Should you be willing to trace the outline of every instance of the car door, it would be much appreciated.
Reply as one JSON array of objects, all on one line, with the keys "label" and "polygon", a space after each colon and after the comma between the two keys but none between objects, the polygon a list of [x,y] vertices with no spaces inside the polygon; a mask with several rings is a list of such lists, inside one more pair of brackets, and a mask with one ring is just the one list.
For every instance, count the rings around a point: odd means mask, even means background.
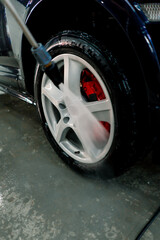
[{"label": "car door", "polygon": [[[18,88],[18,79],[20,75],[19,64],[17,59],[13,51],[12,44],[10,37],[10,29],[8,23],[8,14],[10,13],[7,13],[5,8],[0,2],[0,84],[1,86],[5,86],[16,89]],[[13,31],[16,31],[16,29],[13,29]]]}]

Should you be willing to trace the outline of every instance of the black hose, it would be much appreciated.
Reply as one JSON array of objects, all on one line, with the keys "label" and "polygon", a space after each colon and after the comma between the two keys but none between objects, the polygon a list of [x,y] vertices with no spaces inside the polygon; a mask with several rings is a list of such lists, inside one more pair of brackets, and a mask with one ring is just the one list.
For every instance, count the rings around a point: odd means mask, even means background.
[{"label": "black hose", "polygon": [[140,240],[142,236],[143,236],[146,231],[150,226],[158,215],[159,215],[160,211],[160,207],[159,207],[148,222],[143,228],[140,232],[135,239],[136,240]]}]

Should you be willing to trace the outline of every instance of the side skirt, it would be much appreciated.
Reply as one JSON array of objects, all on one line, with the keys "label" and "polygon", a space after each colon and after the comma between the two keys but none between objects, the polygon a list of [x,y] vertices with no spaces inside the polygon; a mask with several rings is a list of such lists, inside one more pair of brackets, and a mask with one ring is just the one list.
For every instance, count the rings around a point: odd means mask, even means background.
[{"label": "side skirt", "polygon": [[28,103],[36,106],[36,103],[33,97],[33,96],[30,95],[25,92],[19,92],[9,87],[4,86],[6,85],[1,84],[0,87],[0,91],[4,92],[12,96],[24,101]]}]

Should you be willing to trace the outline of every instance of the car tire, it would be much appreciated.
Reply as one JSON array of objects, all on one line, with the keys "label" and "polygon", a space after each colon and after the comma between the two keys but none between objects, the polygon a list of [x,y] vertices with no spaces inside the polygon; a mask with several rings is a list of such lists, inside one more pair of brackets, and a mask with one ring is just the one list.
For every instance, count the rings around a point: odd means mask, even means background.
[{"label": "car tire", "polygon": [[[48,139],[54,149],[65,162],[73,168],[84,173],[112,177],[120,173],[133,162],[136,156],[137,138],[139,131],[137,122],[136,105],[132,87],[124,72],[119,66],[118,61],[108,49],[90,35],[79,31],[63,31],[52,38],[46,45],[47,49],[56,63],[62,75],[63,80],[65,85],[67,83],[71,91],[77,95],[90,106],[90,110],[105,127],[109,132],[109,140],[93,162],[86,155],[81,143],[73,129],[71,124],[69,124],[69,119],[66,119],[66,127],[64,127],[64,121],[61,119],[64,118],[63,111],[67,111],[63,103],[63,91],[54,85],[43,72],[38,64],[35,73],[35,96],[39,113],[43,128]],[[53,88],[51,92],[47,92],[50,86]],[[98,110],[96,106],[100,106]]]}]

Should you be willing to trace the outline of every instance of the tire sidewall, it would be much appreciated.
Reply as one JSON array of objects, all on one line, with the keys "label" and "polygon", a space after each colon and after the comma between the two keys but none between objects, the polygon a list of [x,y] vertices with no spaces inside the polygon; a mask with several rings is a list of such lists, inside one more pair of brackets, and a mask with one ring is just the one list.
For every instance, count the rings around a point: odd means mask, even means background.
[{"label": "tire sidewall", "polygon": [[[96,163],[92,164],[83,164],[77,161],[70,157],[67,153],[62,150],[54,139],[48,127],[43,111],[41,99],[41,88],[42,78],[44,73],[41,70],[39,65],[37,65],[35,75],[35,96],[39,113],[43,128],[48,139],[51,144],[61,158],[71,166],[79,170],[94,172],[96,171],[108,169],[114,168],[123,169],[122,162],[122,158],[124,158],[124,162],[126,161],[123,153],[127,143],[128,134],[126,130],[124,133],[121,129],[126,118],[121,114],[127,110],[125,105],[129,102],[132,97],[126,89],[124,89],[123,82],[125,78],[112,54],[102,46],[95,40],[89,36],[80,32],[77,33],[70,31],[58,34],[58,36],[54,37],[46,44],[46,48],[49,52],[53,59],[58,55],[65,53],[73,54],[83,58],[85,60],[94,68],[101,78],[105,85],[110,96],[113,108],[114,120],[115,125],[114,128],[114,135],[112,144],[106,156],[100,161]],[[129,125],[126,127],[131,127],[131,124],[127,123]],[[129,121],[129,111],[127,119]],[[126,153],[126,159],[128,156],[126,151]],[[130,112],[130,108],[128,107],[128,108]]]}]

